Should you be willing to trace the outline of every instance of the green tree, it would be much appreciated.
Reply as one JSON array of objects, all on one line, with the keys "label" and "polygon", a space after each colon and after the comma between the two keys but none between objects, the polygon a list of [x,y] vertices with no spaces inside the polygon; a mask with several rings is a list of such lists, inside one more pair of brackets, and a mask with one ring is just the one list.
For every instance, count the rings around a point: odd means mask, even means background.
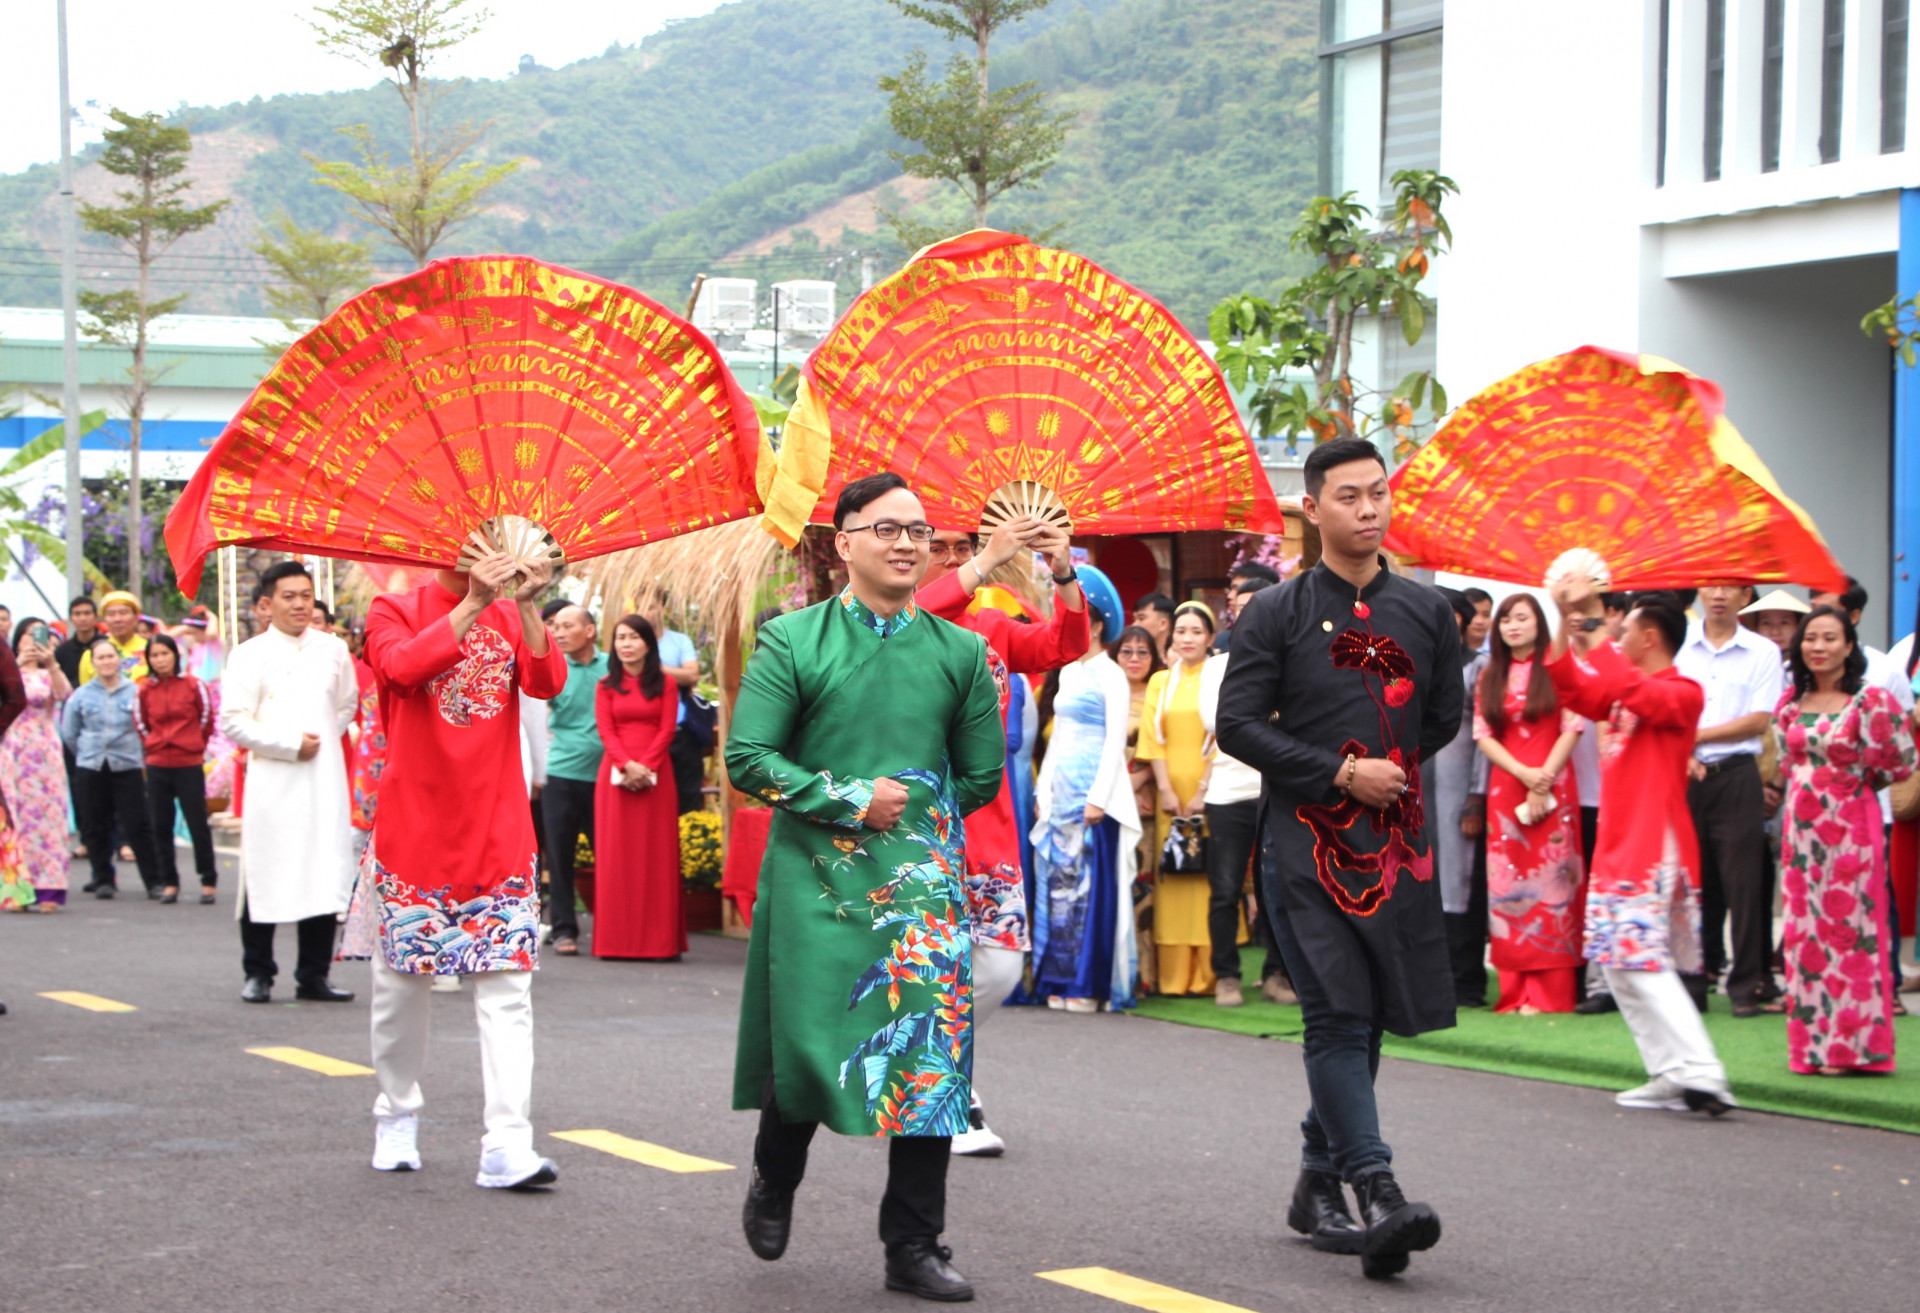
[{"label": "green tree", "polygon": [[434,56],[478,32],[490,15],[485,9],[467,10],[468,0],[344,0],[336,5],[316,7],[311,23],[322,46],[388,73],[404,101],[409,125],[409,154],[405,162],[396,166],[365,123],[338,129],[354,143],[355,161],[324,161],[308,155],[320,182],[347,197],[366,221],[421,266],[448,232],[481,213],[485,195],[520,167],[518,159],[490,165],[461,158],[482,138],[490,124],[461,123],[436,133],[429,115],[438,88],[428,82],[427,69]]},{"label": "green tree", "polygon": [[[889,152],[908,176],[953,182],[972,207],[972,227],[984,227],[989,203],[1012,189],[1032,186],[1055,162],[1076,115],[1049,110],[1038,82],[1027,81],[993,91],[989,84],[990,39],[997,30],[1047,6],[1047,0],[889,0],[902,13],[930,24],[951,39],[973,39],[975,55],[954,54],[942,79],[930,79],[926,52],[916,49],[901,73],[879,79],[878,87],[889,95],[888,118],[896,134],[921,148],[911,153]],[[894,212],[882,212],[909,251],[948,234],[943,231],[926,231]]]},{"label": "green tree", "polygon": [[[0,543],[7,555],[7,564],[20,566],[23,573],[33,551],[39,551],[64,573],[67,559],[67,546],[64,536],[49,531],[39,511],[26,503],[20,489],[32,467],[51,456],[64,453],[65,423],[56,423],[25,444],[0,467]],[[105,592],[116,586],[83,548],[81,567],[83,576]],[[81,415],[81,437],[101,427],[107,419],[105,410],[94,410]],[[0,420],[17,414],[17,405],[0,404]],[[56,616],[65,610],[41,594]],[[15,552],[11,539],[21,538],[26,550]],[[60,518],[64,521],[64,502],[59,505]]]},{"label": "green tree", "polygon": [[80,219],[86,229],[115,241],[135,258],[135,287],[107,292],[81,291],[79,303],[88,316],[88,335],[131,351],[132,361],[124,394],[130,432],[127,511],[131,580],[138,581],[143,574],[140,454],[145,407],[158,377],[147,359],[151,321],[175,311],[187,298],[185,294],[164,298],[152,296],[152,272],[156,263],[179,239],[213,225],[229,202],[224,200],[197,207],[188,206],[182,196],[193,184],[184,174],[192,144],[188,128],[166,124],[158,113],[134,115],[115,108],[109,112],[117,126],[103,133],[106,147],[99,160],[106,172],[131,181],[129,189],[115,192],[119,205],[101,206],[80,202]]},{"label": "green tree", "polygon": [[297,335],[308,325],[324,318],[345,299],[368,286],[373,277],[370,243],[334,238],[320,231],[302,228],[283,211],[272,224],[263,226],[252,249],[266,261],[280,282],[265,289],[267,305],[289,334]]},{"label": "green tree", "polygon": [[[1451,231],[1441,211],[1443,199],[1459,190],[1451,179],[1426,169],[1394,173],[1395,207],[1391,221],[1375,229],[1372,213],[1349,192],[1337,198],[1314,197],[1290,241],[1314,259],[1312,271],[1286,285],[1273,302],[1245,292],[1219,302],[1208,319],[1218,363],[1236,391],[1254,385],[1248,405],[1263,435],[1311,434],[1316,443],[1344,436],[1391,435],[1402,458],[1414,447],[1418,414],[1424,407],[1435,422],[1447,411],[1446,392],[1429,371],[1415,371],[1384,391],[1357,387],[1351,373],[1354,328],[1361,317],[1395,318],[1408,345],[1418,343],[1434,308],[1421,288],[1433,257],[1451,243]],[[1299,375],[1311,376],[1311,392]]]}]

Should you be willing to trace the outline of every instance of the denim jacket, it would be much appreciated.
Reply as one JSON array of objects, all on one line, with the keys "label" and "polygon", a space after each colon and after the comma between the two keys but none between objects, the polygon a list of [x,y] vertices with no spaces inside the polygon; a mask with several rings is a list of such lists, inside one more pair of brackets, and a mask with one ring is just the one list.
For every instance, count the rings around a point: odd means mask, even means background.
[{"label": "denim jacket", "polygon": [[80,686],[68,699],[62,718],[61,733],[66,746],[74,753],[79,767],[92,770],[140,770],[144,763],[144,747],[136,726],[137,689],[133,681],[123,678],[117,688],[109,691],[96,680]]}]

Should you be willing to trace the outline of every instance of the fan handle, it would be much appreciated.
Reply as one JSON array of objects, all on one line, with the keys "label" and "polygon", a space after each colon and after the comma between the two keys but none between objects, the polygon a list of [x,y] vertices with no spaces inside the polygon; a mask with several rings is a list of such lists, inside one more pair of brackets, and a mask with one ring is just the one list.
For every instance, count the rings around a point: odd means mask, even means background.
[{"label": "fan handle", "polygon": [[1051,488],[1034,480],[1015,480],[1003,485],[990,494],[980,514],[980,532],[987,535],[1003,524],[1025,517],[1038,519],[1072,536],[1072,519],[1063,502]]},{"label": "fan handle", "polygon": [[516,572],[516,579],[524,579],[536,564],[544,560],[550,562],[555,576],[565,567],[566,555],[551,533],[535,521],[518,516],[496,516],[488,519],[471,531],[456,560],[455,569],[463,573],[468,572],[483,556],[497,552],[504,552],[514,557],[521,568]]}]

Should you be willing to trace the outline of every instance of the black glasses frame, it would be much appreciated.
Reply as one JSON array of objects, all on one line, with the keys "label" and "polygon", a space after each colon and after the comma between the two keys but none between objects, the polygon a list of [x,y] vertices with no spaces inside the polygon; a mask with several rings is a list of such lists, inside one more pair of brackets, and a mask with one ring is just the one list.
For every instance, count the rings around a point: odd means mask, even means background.
[{"label": "black glasses frame", "polygon": [[934,526],[925,522],[903,524],[888,520],[884,520],[867,525],[843,528],[842,532],[850,533],[872,530],[879,542],[895,542],[904,531],[911,542],[922,545],[932,542],[935,532]]}]

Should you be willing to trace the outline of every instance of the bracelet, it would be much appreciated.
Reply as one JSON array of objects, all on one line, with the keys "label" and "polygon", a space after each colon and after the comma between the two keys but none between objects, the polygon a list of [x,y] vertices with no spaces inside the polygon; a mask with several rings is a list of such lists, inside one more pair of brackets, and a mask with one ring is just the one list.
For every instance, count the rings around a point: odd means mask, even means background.
[{"label": "bracelet", "polygon": [[976,562],[970,559],[965,564],[975,570],[976,578],[976,590],[986,585],[984,574]]},{"label": "bracelet", "polygon": [[1343,792],[1349,792],[1357,774],[1357,756],[1349,754],[1345,759],[1344,782],[1336,777],[1336,788]]}]

